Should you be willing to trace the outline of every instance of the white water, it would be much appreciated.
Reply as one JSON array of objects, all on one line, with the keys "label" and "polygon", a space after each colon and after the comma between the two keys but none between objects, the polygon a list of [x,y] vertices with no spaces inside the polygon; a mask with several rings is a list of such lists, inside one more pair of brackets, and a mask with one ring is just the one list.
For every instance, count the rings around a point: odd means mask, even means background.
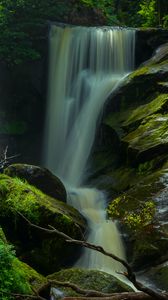
[{"label": "white water", "polygon": [[[105,206],[106,202],[105,196],[102,192],[95,189],[90,189],[85,187],[81,187],[86,173],[87,163],[94,140],[98,120],[104,104],[109,95],[121,84],[127,74],[133,69],[135,34],[133,30],[106,28],[68,27],[52,26],[50,36],[50,54],[48,103],[46,123],[44,164],[63,180],[69,192],[69,203],[81,211],[88,221],[90,232],[88,239],[90,242],[103,246],[105,250],[110,251],[122,258],[125,258],[124,250],[120,236],[116,226],[113,222],[106,220]],[[103,255],[97,252],[87,249],[76,264],[77,266],[94,269],[102,270],[116,275],[115,271],[123,271],[123,267],[118,263]]]}]

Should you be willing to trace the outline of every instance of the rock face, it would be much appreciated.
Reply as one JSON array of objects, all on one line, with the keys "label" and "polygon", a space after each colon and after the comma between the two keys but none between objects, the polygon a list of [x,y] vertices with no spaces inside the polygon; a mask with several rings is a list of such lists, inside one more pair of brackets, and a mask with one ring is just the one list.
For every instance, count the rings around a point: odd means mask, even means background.
[{"label": "rock face", "polygon": [[[100,271],[94,270],[87,270],[76,268],[71,268],[73,269],[68,269],[62,270],[58,272],[48,276],[48,279],[53,280],[54,280],[73,283],[80,287],[80,288],[88,290],[94,290],[99,291],[105,293],[112,293],[123,292],[132,291],[131,287],[130,287],[126,284],[122,282],[118,279],[111,275]],[[81,296],[74,291],[70,288],[66,288],[58,286],[55,285],[54,288],[58,288],[62,292],[64,297],[67,296],[65,297]],[[54,294],[54,290],[53,288],[53,292]]]},{"label": "rock face", "polygon": [[[138,28],[136,32],[136,47],[135,51],[136,55],[136,66],[139,66],[139,64],[149,59],[156,49],[157,48],[161,45],[165,43],[167,43],[168,37],[168,31],[164,29],[152,28],[142,29],[141,27],[140,29]],[[143,52],[142,50],[143,48]]]},{"label": "rock face", "polygon": [[65,264],[72,262],[78,253],[78,247],[67,245],[64,239],[60,238],[58,235],[48,233],[29,226],[28,222],[18,213],[23,215],[33,223],[42,227],[47,227],[50,225],[68,234],[74,238],[83,238],[82,232],[84,232],[86,227],[85,220],[75,209],[56,199],[50,197],[41,192],[41,191],[17,178],[12,178],[6,175],[0,175],[0,223],[9,241],[15,245],[18,255],[26,262],[38,270],[43,273],[50,273],[55,271]]},{"label": "rock face", "polygon": [[[127,235],[127,242],[129,259],[135,268],[142,268],[155,262],[165,261],[168,256],[168,241],[167,237],[168,231],[167,225],[168,185],[167,177],[168,161],[168,88],[167,82],[168,80],[168,45],[166,44],[158,49],[153,57],[134,72],[128,76],[123,86],[119,89],[106,106],[104,116],[103,123],[101,127],[101,137],[109,135],[111,129],[111,136],[118,136],[111,143],[103,144],[103,137],[95,148],[92,163],[94,171],[91,177],[93,184],[95,184],[100,188],[108,190],[110,195],[114,199],[109,206],[109,216],[120,220]],[[115,163],[112,158],[115,157]]]},{"label": "rock face", "polygon": [[150,284],[152,284],[156,285],[162,290],[167,290],[168,274],[168,264],[166,261],[166,263],[159,265],[148,270],[144,273],[143,272],[143,276],[145,276],[145,279],[149,280],[150,278]]},{"label": "rock face", "polygon": [[40,167],[26,164],[13,164],[9,166],[4,170],[5,174],[11,177],[18,177],[22,179],[24,179],[31,185],[35,186],[46,194],[52,197],[62,201],[66,202],[66,192],[65,188],[63,184],[58,177],[54,176],[50,171],[45,168]]}]

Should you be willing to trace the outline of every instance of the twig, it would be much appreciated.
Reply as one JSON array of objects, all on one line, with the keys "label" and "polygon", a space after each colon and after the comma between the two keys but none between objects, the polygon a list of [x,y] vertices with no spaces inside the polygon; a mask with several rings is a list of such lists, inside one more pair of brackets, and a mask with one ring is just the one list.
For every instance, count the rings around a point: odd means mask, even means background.
[{"label": "twig", "polygon": [[1,157],[0,166],[0,170],[2,170],[6,167],[4,166],[7,166],[10,160],[12,160],[12,159],[17,157],[21,155],[19,154],[13,155],[8,157],[7,154],[8,150],[8,146],[6,146],[4,151]]},{"label": "twig", "polygon": [[83,246],[87,248],[95,250],[121,263],[127,270],[128,271],[123,273],[124,276],[130,280],[137,289],[147,294],[156,299],[164,300],[168,300],[168,296],[160,293],[149,288],[145,286],[141,283],[136,280],[136,278],[135,274],[129,264],[124,260],[109,252],[105,251],[103,247],[101,246],[97,246],[88,242],[79,240],[73,239],[65,233],[61,232],[54,227],[50,225],[49,226],[50,229],[44,228],[40,226],[36,225],[32,223],[24,216],[19,212],[18,213],[30,226],[46,232],[50,234],[57,234],[62,237],[66,240],[66,242],[75,244]]},{"label": "twig", "polygon": [[10,293],[2,290],[1,292],[0,290],[0,294],[3,295],[3,294],[12,296],[16,298],[17,299],[21,299],[19,298],[23,299],[27,299],[26,298],[30,299],[41,300],[46,300],[46,299],[42,297],[36,292],[36,295],[29,295],[17,293]]}]

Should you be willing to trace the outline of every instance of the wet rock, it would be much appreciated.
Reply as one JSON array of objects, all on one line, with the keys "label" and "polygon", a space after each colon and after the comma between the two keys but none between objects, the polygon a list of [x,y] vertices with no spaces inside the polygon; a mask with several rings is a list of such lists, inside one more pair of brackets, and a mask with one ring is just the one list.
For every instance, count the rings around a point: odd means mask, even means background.
[{"label": "wet rock", "polygon": [[[128,291],[132,291],[132,288],[115,277],[111,275],[101,271],[76,268],[71,268],[73,269],[68,269],[62,270],[58,272],[48,276],[48,279],[53,280],[64,281],[62,282],[67,281],[75,284],[81,288],[83,289],[101,291],[99,292],[107,293],[124,292]],[[79,296],[79,294],[71,289],[72,288],[66,288],[55,285],[53,286],[58,289],[65,295],[63,296]]]},{"label": "wet rock", "polygon": [[142,179],[125,193],[120,195],[119,197],[112,201],[109,207],[109,215],[114,218],[120,220],[124,227],[129,237],[127,237],[127,242],[130,246],[132,250],[129,254],[129,259],[132,263],[133,267],[137,269],[142,269],[147,265],[152,265],[154,262],[164,260],[168,247],[168,229],[166,220],[168,216],[167,206],[168,204],[168,187],[167,166],[167,162],[162,169],[153,173],[154,174],[149,175],[144,171],[143,175],[144,179]]},{"label": "wet rock", "polygon": [[86,228],[86,224],[84,218],[79,214],[77,210],[62,202],[54,198],[49,197],[36,188],[24,182],[18,178],[11,178],[4,174],[0,176],[0,223],[5,233],[8,240],[15,245],[18,255],[27,263],[42,273],[50,273],[55,271],[65,264],[72,262],[78,253],[78,247],[72,246],[67,244],[64,239],[55,234],[51,234],[29,226],[28,222],[18,213],[20,213],[33,223],[42,227],[47,227],[50,225],[61,231],[66,233],[74,238],[83,239],[83,233]]},{"label": "wet rock", "polygon": [[[112,143],[103,148],[103,142],[99,147],[95,147],[92,157],[92,162],[93,170],[91,175],[95,184],[95,177],[100,179],[96,184],[98,188],[100,183],[100,188],[107,189],[111,194],[113,189],[121,192],[125,190],[136,183],[140,178],[136,171],[139,165],[152,160],[158,161],[162,161],[162,157],[167,155],[168,143],[168,138],[167,134],[168,130],[168,87],[167,85],[168,75],[167,44],[161,47],[151,60],[129,75],[123,84],[109,100],[104,110],[104,115],[101,128],[101,136],[106,136],[106,130],[109,134],[111,128],[111,137]],[[110,141],[110,136],[108,133],[108,138]],[[156,165],[160,165],[156,161]],[[118,179],[121,175],[121,180]],[[125,176],[128,176],[127,181]]]},{"label": "wet rock", "polygon": [[154,267],[146,271],[142,274],[142,278],[144,278],[151,284],[149,285],[157,286],[160,290],[165,291],[167,291],[168,284],[167,286],[168,280],[168,262],[166,262],[162,264]]},{"label": "wet rock", "polygon": [[33,185],[48,195],[59,200],[66,202],[66,191],[64,186],[60,179],[56,176],[51,173],[48,169],[37,166],[25,164],[13,164],[9,166],[4,170],[5,174],[12,177],[18,177],[22,179],[25,179],[29,184]]}]

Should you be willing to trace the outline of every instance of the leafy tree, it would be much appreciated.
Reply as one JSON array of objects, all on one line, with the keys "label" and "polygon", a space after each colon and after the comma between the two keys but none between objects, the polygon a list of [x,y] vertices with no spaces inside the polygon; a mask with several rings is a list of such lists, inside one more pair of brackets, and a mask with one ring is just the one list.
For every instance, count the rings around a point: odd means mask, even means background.
[{"label": "leafy tree", "polygon": [[142,26],[145,27],[150,27],[158,25],[158,16],[156,8],[156,0],[143,0],[141,4],[140,2],[140,9],[138,13],[142,16]]}]

